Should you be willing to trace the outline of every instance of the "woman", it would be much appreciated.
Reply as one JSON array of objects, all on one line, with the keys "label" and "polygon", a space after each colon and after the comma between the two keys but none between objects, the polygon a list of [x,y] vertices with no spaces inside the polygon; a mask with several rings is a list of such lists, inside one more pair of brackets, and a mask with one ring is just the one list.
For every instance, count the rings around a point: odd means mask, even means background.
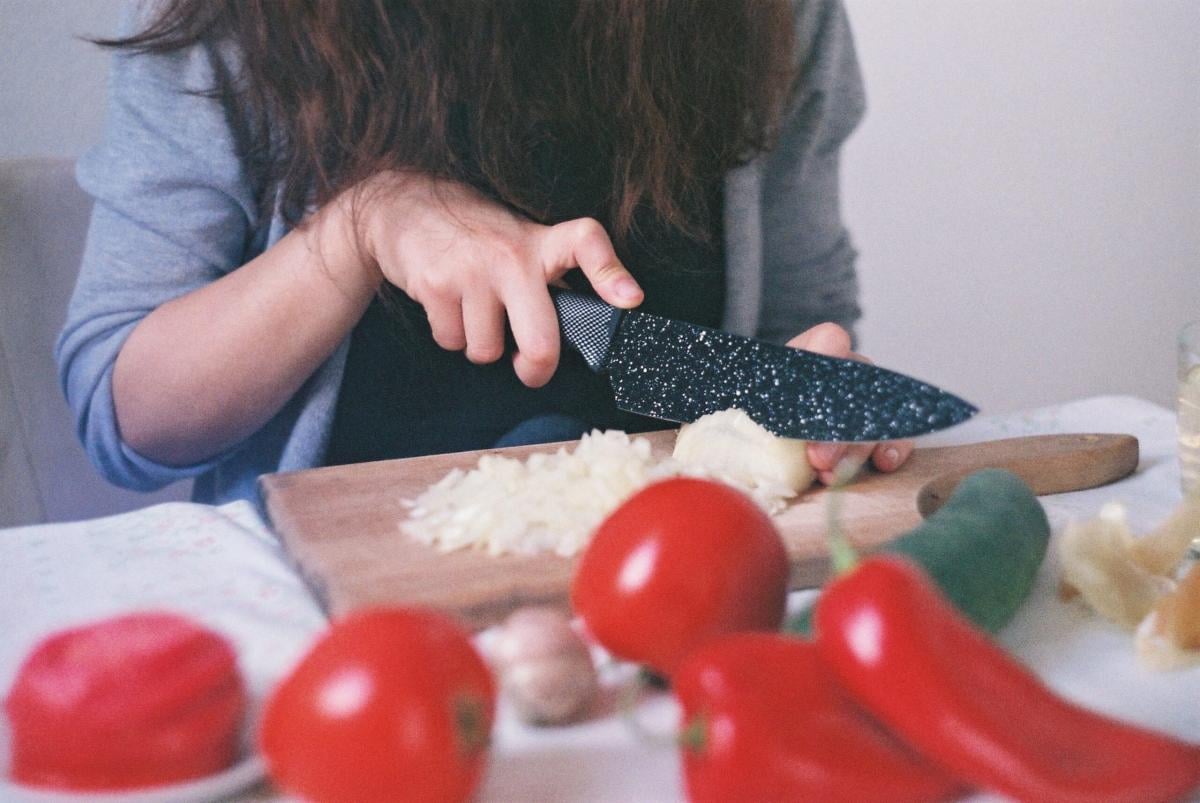
[{"label": "woman", "polygon": [[[104,43],[116,49],[105,138],[78,165],[79,182],[96,200],[82,271],[57,351],[62,379],[88,453],[107,478],[124,486],[148,490],[193,475],[198,502],[252,497],[258,474],[320,465],[575,437],[593,425],[637,430],[654,424],[617,412],[605,387],[573,353],[561,351],[548,284],[589,288],[606,301],[785,342],[843,357],[851,353],[848,330],[858,315],[852,249],[839,219],[837,173],[839,147],[862,115],[861,87],[844,13],[834,0],[344,0],[164,0],[149,18],[132,20],[132,35]],[[810,457],[826,482],[846,448],[831,444],[811,447]],[[906,459],[909,443],[875,448],[874,465],[889,471]],[[873,452],[859,445],[848,451],[860,463]]]}]

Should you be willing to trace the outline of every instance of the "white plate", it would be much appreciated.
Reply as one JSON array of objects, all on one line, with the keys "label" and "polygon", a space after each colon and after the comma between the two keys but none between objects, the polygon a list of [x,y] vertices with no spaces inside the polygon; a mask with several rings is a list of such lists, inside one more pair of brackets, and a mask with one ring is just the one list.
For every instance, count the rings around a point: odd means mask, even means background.
[{"label": "white plate", "polygon": [[122,790],[92,793],[56,791],[0,782],[0,801],[7,803],[207,803],[226,799],[260,781],[265,776],[265,765],[260,756],[252,755],[222,773],[184,783],[133,790]]},{"label": "white plate", "polygon": [[[90,792],[59,790],[15,784],[8,780],[9,746],[9,734],[5,718],[0,715],[0,803],[210,803],[227,799],[262,780],[266,774],[265,762],[260,755],[251,752],[249,734],[253,732],[253,725],[248,725],[243,747],[244,758],[228,769],[216,774],[183,783],[126,790]],[[247,719],[252,723],[255,718],[251,715]]]}]

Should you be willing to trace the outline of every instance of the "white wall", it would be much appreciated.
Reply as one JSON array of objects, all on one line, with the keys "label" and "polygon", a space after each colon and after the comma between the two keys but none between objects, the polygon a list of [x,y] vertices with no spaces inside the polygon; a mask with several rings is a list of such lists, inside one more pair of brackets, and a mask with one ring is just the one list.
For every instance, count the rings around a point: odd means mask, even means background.
[{"label": "white wall", "polygon": [[[1173,335],[1186,318],[1200,318],[1200,0],[847,0],[867,81],[870,111],[845,154],[845,209],[859,246],[866,318],[862,327],[864,350],[881,362],[943,384],[994,412],[1100,393],[1132,393],[1169,405],[1173,394]],[[102,116],[104,56],[69,36],[109,32],[119,0],[0,0],[0,157],[76,154],[95,138]]]},{"label": "white wall", "polygon": [[1002,410],[1106,392],[1133,393],[1164,404],[1174,404],[1174,333],[1187,318],[1200,318],[1200,1],[1191,0],[847,0],[868,87],[868,117],[845,154],[845,208],[861,252],[864,303],[863,348],[876,359],[957,389],[988,410]]},{"label": "white wall", "polygon": [[97,138],[103,119],[105,80],[109,57],[98,48],[76,37],[112,35],[116,22],[121,0],[0,0],[0,158],[32,156],[76,156]]}]

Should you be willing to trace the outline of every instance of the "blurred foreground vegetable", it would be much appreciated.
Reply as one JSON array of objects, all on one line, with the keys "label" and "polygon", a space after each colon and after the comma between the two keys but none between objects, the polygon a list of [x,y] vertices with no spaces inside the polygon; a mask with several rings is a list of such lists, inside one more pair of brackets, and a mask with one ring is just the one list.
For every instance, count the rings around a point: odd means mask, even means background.
[{"label": "blurred foreground vegetable", "polygon": [[1200,538],[1200,493],[1193,493],[1185,497],[1166,519],[1151,531],[1135,541],[1131,548],[1134,560],[1149,571],[1162,575],[1173,574],[1195,540]]},{"label": "blurred foreground vegetable", "polygon": [[11,777],[20,784],[78,790],[129,790],[196,779],[228,768],[237,758],[247,699],[233,649],[223,637],[180,615],[162,612],[144,612],[120,616],[56,633],[39,644],[23,662],[5,705],[12,733]]},{"label": "blurred foreground vegetable", "polygon": [[[919,564],[960,612],[983,629],[994,633],[1010,622],[1030,593],[1047,549],[1051,531],[1044,510],[1030,488],[1018,476],[998,468],[978,471],[963,479],[947,502],[917,527],[880,548],[883,553],[902,555]],[[811,633],[813,607],[789,619],[787,630],[797,633]]]},{"label": "blurred foreground vegetable", "polygon": [[1096,518],[1069,523],[1059,544],[1061,569],[1060,590],[1063,599],[1078,597],[1101,616],[1126,628],[1135,629],[1135,645],[1140,663],[1154,670],[1174,670],[1200,663],[1200,576],[1194,564],[1189,567],[1184,561],[1194,540],[1200,537],[1200,495],[1187,496],[1164,522],[1139,538],[1128,526],[1124,506],[1114,502],[1105,505]]},{"label": "blurred foreground vegetable", "polygon": [[[1159,598],[1171,590],[1173,582],[1169,577],[1152,572],[1136,560],[1133,551],[1135,540],[1126,520],[1125,509],[1118,502],[1104,505],[1097,517],[1086,521],[1069,523],[1058,542],[1061,567],[1060,593],[1065,597],[1080,595],[1088,606],[1110,621],[1131,629],[1137,626],[1150,612]],[[1181,549],[1175,561],[1184,553]]]},{"label": "blurred foreground vegetable", "polygon": [[1140,662],[1150,668],[1160,670],[1180,669],[1200,663],[1200,563],[1193,563],[1175,589],[1158,600],[1154,609],[1139,626],[1136,632],[1135,642]]},{"label": "blurred foreground vegetable", "polygon": [[722,638],[691,653],[674,677],[673,691],[683,708],[681,745],[688,798],[696,803],[735,801],[822,801],[826,803],[920,803],[945,799],[965,791],[963,785],[897,740],[848,697],[824,666],[813,644],[776,634],[744,633]]},{"label": "blurred foreground vegetable", "polygon": [[674,478],[649,485],[627,500],[600,525],[579,561],[571,588],[571,603],[593,637],[616,657],[643,664],[668,677],[688,652],[721,635],[748,630],[777,631],[784,617],[790,567],[780,535],[766,514],[744,494],[720,482],[689,478]]},{"label": "blurred foreground vegetable", "polygon": [[464,630],[443,615],[421,610],[375,609],[352,614],[334,624],[275,690],[267,703],[260,738],[272,779],[283,789],[321,803],[400,803],[404,801],[461,801],[469,798],[478,784],[486,762],[496,702],[492,677]]},{"label": "blurred foreground vegetable", "polygon": [[518,610],[508,617],[499,629],[498,636],[490,655],[499,674],[502,688],[523,720],[534,725],[551,725],[569,722],[584,714],[598,691],[597,673],[588,646],[572,628],[568,617],[555,608],[526,607]]},{"label": "blurred foreground vegetable", "polygon": [[1023,800],[1089,803],[1100,800],[1143,803],[1177,800],[1200,785],[1200,748],[1154,732],[1112,720],[1061,699],[954,610],[929,579],[914,564],[896,557],[873,557],[826,587],[816,615],[817,644],[822,658],[853,697],[922,754],[973,785]]}]

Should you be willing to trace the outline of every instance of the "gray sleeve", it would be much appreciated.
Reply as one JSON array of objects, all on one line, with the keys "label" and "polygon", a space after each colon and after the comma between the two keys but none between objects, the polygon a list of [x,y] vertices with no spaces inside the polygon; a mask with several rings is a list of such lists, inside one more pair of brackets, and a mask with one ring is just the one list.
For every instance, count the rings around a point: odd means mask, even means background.
[{"label": "gray sleeve", "polygon": [[800,3],[797,18],[797,46],[802,66],[777,147],[765,158],[763,192],[763,288],[758,336],[780,343],[818,323],[831,320],[851,330],[860,315],[855,267],[856,254],[841,217],[839,190],[839,158],[841,146],[860,121],[865,109],[864,92],[846,12],[838,0]]},{"label": "gray sleeve", "polygon": [[[219,100],[199,94],[214,87],[215,54],[202,46],[167,55],[140,55],[121,52],[114,56],[109,80],[107,115],[102,141],[79,160],[76,179],[95,201],[79,277],[56,349],[61,384],[76,418],[77,431],[92,462],[111,483],[147,491],[206,470],[215,460],[189,467],[164,467],[137,454],[122,441],[114,412],[111,379],[116,356],[135,325],[161,304],[209,283],[244,263],[256,213],[255,194],[244,173],[226,112]],[[122,26],[127,31],[137,21],[128,13]]]}]

